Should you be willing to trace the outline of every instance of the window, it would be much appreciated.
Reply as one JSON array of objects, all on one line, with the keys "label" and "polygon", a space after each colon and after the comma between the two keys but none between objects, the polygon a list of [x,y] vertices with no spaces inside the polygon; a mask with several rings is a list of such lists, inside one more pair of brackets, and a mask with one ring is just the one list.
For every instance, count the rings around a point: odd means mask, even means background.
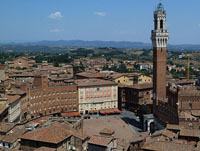
[{"label": "window", "polygon": [[192,109],[192,103],[189,103],[189,109]]},{"label": "window", "polygon": [[163,20],[160,20],[160,29],[163,29]]}]

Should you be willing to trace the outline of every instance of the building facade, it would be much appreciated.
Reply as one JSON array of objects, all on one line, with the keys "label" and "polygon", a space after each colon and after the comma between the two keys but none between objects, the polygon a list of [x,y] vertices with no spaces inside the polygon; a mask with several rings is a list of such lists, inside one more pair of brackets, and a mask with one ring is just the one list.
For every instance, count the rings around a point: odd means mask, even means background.
[{"label": "building facade", "polygon": [[145,84],[136,84],[132,86],[124,86],[120,85],[118,91],[118,97],[119,103],[118,105],[120,110],[124,109],[127,110],[135,112],[137,112],[145,114],[151,114],[152,112],[152,107],[153,101],[152,103],[153,94],[152,92],[153,88],[152,83],[149,83]]},{"label": "building facade", "polygon": [[98,111],[102,109],[118,108],[118,87],[116,83],[109,81],[97,79],[84,79],[80,80],[76,80],[76,84],[78,85],[79,103],[79,110],[81,114],[88,114],[92,111]]},{"label": "building facade", "polygon": [[48,115],[52,114],[53,115],[63,113],[73,112],[77,112],[79,111],[78,106],[78,92],[77,85],[73,82],[75,81],[64,81],[56,83],[49,80],[47,76],[35,76],[33,87],[23,88],[27,90],[27,96],[26,101],[28,101],[27,106],[27,114],[31,115],[31,118],[33,118],[44,115]]}]

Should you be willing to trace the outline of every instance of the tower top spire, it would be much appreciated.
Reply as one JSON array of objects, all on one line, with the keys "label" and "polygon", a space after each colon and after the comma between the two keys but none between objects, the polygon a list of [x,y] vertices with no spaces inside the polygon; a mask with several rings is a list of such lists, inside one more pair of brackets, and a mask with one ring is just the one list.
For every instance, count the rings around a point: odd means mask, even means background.
[{"label": "tower top spire", "polygon": [[157,6],[157,11],[162,12],[160,11],[164,11],[164,7],[162,3],[160,2]]}]

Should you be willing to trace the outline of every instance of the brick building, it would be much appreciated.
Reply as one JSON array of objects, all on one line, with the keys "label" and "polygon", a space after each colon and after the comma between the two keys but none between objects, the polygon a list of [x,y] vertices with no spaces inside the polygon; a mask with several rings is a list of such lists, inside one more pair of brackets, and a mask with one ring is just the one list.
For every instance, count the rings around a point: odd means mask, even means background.
[{"label": "brick building", "polygon": [[152,100],[153,96],[152,89],[153,91],[153,87],[152,83],[148,83],[144,84],[136,84],[132,86],[129,86],[119,85],[118,94],[118,98],[119,102],[118,107],[119,105],[119,109],[125,109],[130,111],[139,112],[140,112],[144,114],[148,114],[152,113],[152,107],[153,103]]},{"label": "brick building", "polygon": [[23,56],[21,57],[16,58],[12,61],[7,61],[6,64],[9,68],[29,68],[33,66],[35,64],[36,64],[35,60],[29,59],[28,56]]},{"label": "brick building", "polygon": [[52,81],[47,76],[41,75],[37,76],[35,76],[34,79],[33,85],[22,85],[21,87],[25,92],[26,90],[27,96],[25,100],[26,104],[27,105],[24,105],[22,109],[26,115],[24,115],[24,119],[27,115],[30,115],[32,119],[33,118],[39,116],[52,114],[54,115],[62,113],[74,112],[78,112],[79,111],[78,107],[78,92],[77,94],[78,89],[76,84],[75,84],[73,80],[69,80],[57,81],[58,82]]}]

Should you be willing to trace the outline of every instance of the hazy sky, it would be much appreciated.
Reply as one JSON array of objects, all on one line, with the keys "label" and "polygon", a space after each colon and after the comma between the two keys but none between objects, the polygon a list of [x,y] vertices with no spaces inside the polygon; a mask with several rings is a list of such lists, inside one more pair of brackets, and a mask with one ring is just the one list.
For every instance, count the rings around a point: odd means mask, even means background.
[{"label": "hazy sky", "polygon": [[[104,40],[144,42],[150,42],[150,33],[153,28],[153,12],[156,6],[161,0],[0,0],[0,42],[6,42],[15,41],[19,42],[24,41],[55,40]],[[200,0],[162,0],[163,3],[167,12],[167,27],[169,31],[170,37],[169,43],[174,44],[181,44],[185,43],[196,44],[200,44]]]}]

